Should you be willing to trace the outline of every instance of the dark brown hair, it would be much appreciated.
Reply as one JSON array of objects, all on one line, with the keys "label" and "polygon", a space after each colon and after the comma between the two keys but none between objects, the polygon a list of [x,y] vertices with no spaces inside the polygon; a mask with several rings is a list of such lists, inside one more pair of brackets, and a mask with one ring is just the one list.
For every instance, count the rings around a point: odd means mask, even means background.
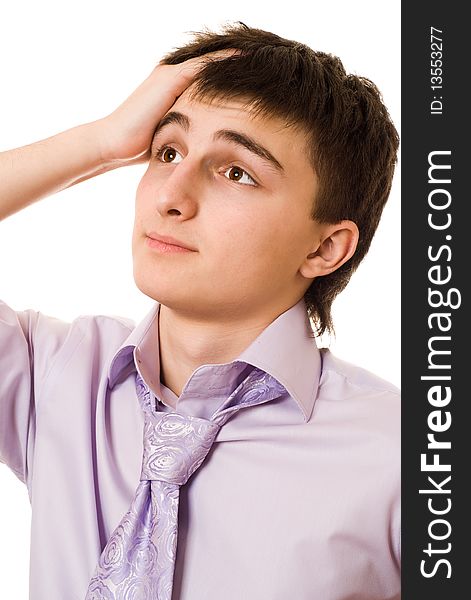
[{"label": "dark brown hair", "polygon": [[193,41],[169,53],[160,61],[164,64],[174,64],[214,51],[232,48],[242,51],[228,58],[210,61],[198,73],[194,83],[192,97],[209,99],[248,98],[247,106],[253,115],[283,118],[288,126],[299,128],[307,134],[309,158],[319,180],[319,191],[313,202],[311,218],[321,223],[335,224],[345,219],[354,221],[359,229],[359,241],[354,255],[334,272],[314,279],[304,296],[307,312],[317,335],[334,332],[331,310],[332,301],[344,288],[369,249],[391,187],[399,141],[397,132],[375,84],[366,78],[347,74],[339,58],[269,32],[249,27],[240,22],[224,26],[221,34],[209,31],[193,32]]}]

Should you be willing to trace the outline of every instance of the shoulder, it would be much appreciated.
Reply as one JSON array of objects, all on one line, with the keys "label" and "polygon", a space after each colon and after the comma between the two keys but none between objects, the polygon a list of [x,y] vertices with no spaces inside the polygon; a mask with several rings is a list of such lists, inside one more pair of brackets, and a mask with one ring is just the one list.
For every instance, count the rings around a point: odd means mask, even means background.
[{"label": "shoulder", "polygon": [[320,348],[322,363],[322,375],[336,380],[339,384],[343,382],[345,386],[364,390],[366,392],[372,392],[376,391],[380,394],[390,394],[400,399],[400,389],[393,384],[370,371],[355,364],[344,360],[336,356],[327,348]]},{"label": "shoulder", "polygon": [[36,334],[37,340],[49,346],[61,346],[70,343],[85,342],[88,340],[103,338],[110,344],[119,343],[128,336],[135,326],[134,321],[121,316],[96,314],[92,315],[82,314],[70,320],[66,320],[48,315],[41,312],[37,312]]},{"label": "shoulder", "polygon": [[96,360],[99,355],[104,359],[111,353],[115,352],[133,330],[135,326],[133,321],[124,317],[111,315],[89,315],[83,314],[69,320],[52,316],[43,312],[30,309],[16,313],[17,320],[22,323],[24,331],[28,331],[30,348],[38,378],[42,373],[44,377],[52,371],[52,367],[71,361],[72,357],[78,358],[88,356],[90,360]]},{"label": "shoulder", "polygon": [[395,454],[400,445],[401,413],[401,399],[399,387],[366,369],[337,357],[328,348],[321,348],[322,370],[319,386],[319,409],[326,413],[344,426],[343,428],[353,435],[357,433],[373,441],[388,446]]},{"label": "shoulder", "polygon": [[89,315],[85,314],[77,317],[73,324],[86,334],[90,335],[97,334],[115,334],[119,337],[126,336],[135,329],[136,325],[135,321],[133,319],[118,315],[111,315],[99,314]]},{"label": "shoulder", "polygon": [[134,329],[134,321],[123,317],[111,315],[82,315],[69,320],[53,316],[41,311],[29,308],[22,310],[16,310],[4,301],[0,300],[0,340],[5,344],[27,345],[31,354],[36,350],[43,354],[53,354],[65,344],[71,341],[76,341],[87,336],[100,335],[120,337],[126,337]]},{"label": "shoulder", "polygon": [[108,373],[109,366],[120,347],[131,337],[135,328],[133,320],[120,316],[96,314],[82,314],[69,321],[41,314],[36,337],[36,348],[41,351],[35,353],[35,362],[38,366],[38,383],[42,390],[52,383],[56,386],[62,385],[68,380],[97,382]]}]

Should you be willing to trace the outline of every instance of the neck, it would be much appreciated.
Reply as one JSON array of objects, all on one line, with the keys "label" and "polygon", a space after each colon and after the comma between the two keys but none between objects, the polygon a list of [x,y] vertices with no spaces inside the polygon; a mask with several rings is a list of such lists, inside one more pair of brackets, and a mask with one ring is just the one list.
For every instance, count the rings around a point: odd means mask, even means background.
[{"label": "neck", "polygon": [[159,318],[160,379],[162,383],[180,397],[184,386],[195,369],[204,364],[220,364],[232,361],[280,314],[287,309],[281,309],[277,311],[249,317],[243,321],[235,322],[226,321],[222,322],[195,321],[161,304]]}]

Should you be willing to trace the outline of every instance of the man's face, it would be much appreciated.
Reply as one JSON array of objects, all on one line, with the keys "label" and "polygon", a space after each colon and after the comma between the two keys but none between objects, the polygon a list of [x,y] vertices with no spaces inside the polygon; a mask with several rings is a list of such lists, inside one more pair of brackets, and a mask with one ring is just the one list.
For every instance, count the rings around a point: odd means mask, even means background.
[{"label": "man's face", "polygon": [[[278,119],[252,118],[237,100],[210,103],[188,100],[188,89],[180,96],[162,121],[154,137],[149,165],[137,188],[135,221],[132,244],[135,282],[142,292],[169,307],[202,321],[220,318],[227,321],[283,312],[300,299],[312,280],[301,275],[299,269],[308,254],[318,246],[321,228],[309,217],[317,190],[317,179],[309,163],[303,134],[287,127]],[[165,252],[150,246],[147,236],[150,232],[172,237],[196,250],[186,252]],[[173,113],[184,115],[172,118],[165,124]]]}]

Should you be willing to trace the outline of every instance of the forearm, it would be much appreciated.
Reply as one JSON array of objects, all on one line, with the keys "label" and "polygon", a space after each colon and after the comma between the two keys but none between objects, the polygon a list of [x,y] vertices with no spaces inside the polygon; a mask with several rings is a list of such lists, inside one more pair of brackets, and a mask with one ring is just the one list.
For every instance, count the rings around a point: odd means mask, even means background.
[{"label": "forearm", "polygon": [[0,221],[38,200],[96,175],[120,166],[118,162],[106,162],[100,152],[100,120],[75,127],[48,138],[26,146],[0,153]]}]

